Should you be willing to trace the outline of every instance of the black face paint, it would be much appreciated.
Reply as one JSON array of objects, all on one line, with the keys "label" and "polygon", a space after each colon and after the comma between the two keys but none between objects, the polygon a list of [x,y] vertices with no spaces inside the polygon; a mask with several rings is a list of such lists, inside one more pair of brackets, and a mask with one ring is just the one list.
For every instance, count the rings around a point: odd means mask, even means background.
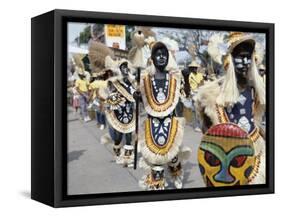
[{"label": "black face paint", "polygon": [[236,74],[238,74],[244,77],[246,77],[251,64],[251,56],[250,52],[242,51],[244,52],[241,52],[235,56],[233,58],[235,69]]},{"label": "black face paint", "polygon": [[166,47],[159,47],[158,49],[154,50],[154,52],[152,54],[152,58],[154,65],[158,70],[162,72],[166,67],[168,63],[169,56],[168,51]]},{"label": "black face paint", "polygon": [[241,43],[235,47],[232,53],[233,60],[235,72],[238,84],[239,84],[242,86],[246,85],[248,81],[248,72],[250,68],[252,62],[252,58],[253,46],[251,43]]},{"label": "black face paint", "polygon": [[78,75],[81,80],[82,80],[87,76],[83,75],[79,75],[81,74]]},{"label": "black face paint", "polygon": [[121,72],[124,77],[128,77],[130,70],[128,67],[128,65],[126,61],[125,63],[121,64],[120,67],[119,66]]},{"label": "black face paint", "polygon": [[265,75],[265,70],[261,69],[260,68],[259,73],[261,76]]},{"label": "black face paint", "polygon": [[189,67],[189,71],[192,73],[197,73],[198,68],[196,67]]}]

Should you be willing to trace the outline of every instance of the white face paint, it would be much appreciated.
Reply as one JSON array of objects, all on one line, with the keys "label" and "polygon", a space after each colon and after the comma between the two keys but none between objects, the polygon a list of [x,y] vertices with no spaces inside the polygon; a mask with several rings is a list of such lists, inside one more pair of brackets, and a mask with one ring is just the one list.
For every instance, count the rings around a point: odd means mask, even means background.
[{"label": "white face paint", "polygon": [[239,80],[243,79],[247,79],[247,75],[251,65],[252,60],[251,59],[251,52],[242,47],[240,47],[236,52],[232,54],[233,56],[233,61],[236,75],[238,79]]}]

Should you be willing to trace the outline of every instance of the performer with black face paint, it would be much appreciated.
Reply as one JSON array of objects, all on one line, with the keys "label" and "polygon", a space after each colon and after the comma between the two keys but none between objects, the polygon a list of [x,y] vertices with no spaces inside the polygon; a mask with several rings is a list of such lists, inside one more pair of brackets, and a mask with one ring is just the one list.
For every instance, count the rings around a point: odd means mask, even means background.
[{"label": "performer with black face paint", "polygon": [[[213,82],[206,84],[199,89],[195,98],[197,111],[200,115],[202,123],[202,128],[205,133],[211,126],[218,124],[230,122],[235,124],[243,130],[247,132],[254,144],[256,163],[250,174],[248,178],[250,184],[261,184],[265,183],[265,143],[263,137],[263,131],[260,126],[265,107],[265,88],[261,78],[259,75],[256,63],[256,55],[255,48],[256,42],[252,36],[244,33],[234,32],[229,35],[227,42],[222,42],[227,45],[225,53],[223,50],[218,53],[216,52],[220,42],[209,42],[209,46],[214,46],[216,49],[208,48],[209,53],[215,61],[223,64],[225,72],[223,77]],[[221,58],[218,58],[219,54]]]},{"label": "performer with black face paint", "polygon": [[[118,70],[120,74],[119,76],[114,76],[108,80],[109,90],[110,93],[107,102],[109,108],[105,112],[107,120],[110,125],[110,134],[114,142],[113,148],[116,158],[116,163],[121,164],[126,167],[130,167],[133,166],[133,159],[134,161],[133,152],[132,137],[132,133],[135,129],[134,99],[133,96],[135,89],[130,78],[130,70],[128,66],[129,62],[123,59],[118,62]],[[124,136],[126,144],[122,147],[121,143]]]},{"label": "performer with black face paint", "polygon": [[[181,71],[167,71],[166,69],[169,59],[169,53],[167,48],[162,42],[157,42],[152,46],[151,53],[151,57],[153,65],[142,72],[140,84],[140,90],[147,116],[144,122],[144,131],[145,135],[140,139],[140,148],[143,158],[140,162],[141,166],[147,169],[147,173],[140,182],[140,186],[147,190],[157,190],[164,189],[166,185],[164,167],[168,167],[174,184],[176,188],[182,188],[182,181],[183,175],[181,158],[186,157],[181,151],[181,145],[183,136],[184,118],[175,117],[175,109],[180,97],[181,79]],[[189,153],[189,149],[185,154]]]}]

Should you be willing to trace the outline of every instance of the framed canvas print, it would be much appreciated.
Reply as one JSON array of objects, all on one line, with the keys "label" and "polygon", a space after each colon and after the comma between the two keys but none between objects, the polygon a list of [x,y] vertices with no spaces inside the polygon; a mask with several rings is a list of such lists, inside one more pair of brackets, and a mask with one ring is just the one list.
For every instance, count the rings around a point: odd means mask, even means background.
[{"label": "framed canvas print", "polygon": [[274,24],[264,23],[195,19],[62,10],[55,10],[32,19],[32,199],[56,207],[165,200],[274,193]]}]

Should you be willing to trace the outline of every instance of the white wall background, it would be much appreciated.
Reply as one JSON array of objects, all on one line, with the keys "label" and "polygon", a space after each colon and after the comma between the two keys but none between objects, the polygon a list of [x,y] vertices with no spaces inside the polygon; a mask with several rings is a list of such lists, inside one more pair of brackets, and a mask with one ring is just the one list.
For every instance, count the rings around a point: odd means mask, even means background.
[{"label": "white wall background", "polygon": [[[214,216],[267,216],[271,213],[280,213],[280,163],[279,154],[281,150],[279,146],[281,140],[280,127],[280,103],[278,95],[281,90],[280,51],[280,7],[277,0],[262,1],[258,0],[252,1],[241,0],[227,1],[212,0],[190,1],[186,0],[158,1],[149,0],[133,1],[119,1],[113,0],[97,1],[89,0],[79,1],[63,0],[31,1],[27,0],[21,1],[10,0],[1,2],[0,18],[0,61],[1,65],[0,98],[0,190],[0,216],[27,216],[31,217],[60,216],[98,216],[102,215],[125,216],[141,216],[146,215],[175,216]],[[276,105],[276,194],[272,195],[248,196],[208,199],[129,204],[61,209],[53,209],[29,199],[30,185],[30,75],[30,18],[55,8],[96,11],[116,12],[187,17],[266,22],[276,22],[276,41],[275,45],[276,55]]]}]

